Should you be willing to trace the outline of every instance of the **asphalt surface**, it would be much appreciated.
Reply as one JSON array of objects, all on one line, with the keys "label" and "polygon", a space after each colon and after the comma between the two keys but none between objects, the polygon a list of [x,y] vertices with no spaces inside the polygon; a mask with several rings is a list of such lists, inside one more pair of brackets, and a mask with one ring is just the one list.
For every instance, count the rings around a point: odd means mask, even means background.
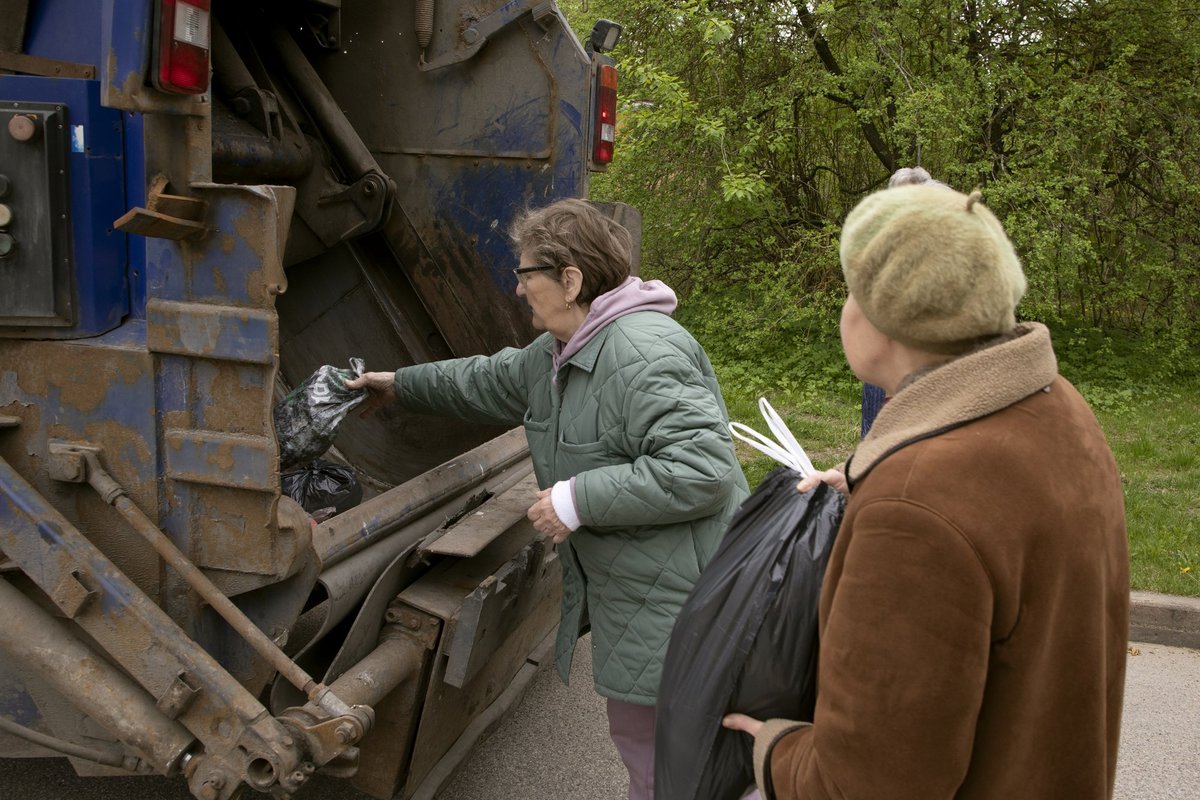
[{"label": "asphalt surface", "polygon": [[1200,650],[1152,644],[1135,644],[1129,649],[1126,692],[1116,786],[1114,797],[1118,800],[1178,800],[1200,797]]},{"label": "asphalt surface", "polygon": [[[438,800],[624,800],[626,789],[624,768],[608,738],[603,700],[592,691],[585,640],[578,649],[570,686],[563,686],[551,668],[540,671],[516,711],[496,728],[440,796]],[[1115,800],[1178,800],[1200,796],[1200,650],[1141,643],[1131,645],[1128,661],[1126,700]],[[0,760],[0,800],[190,800],[183,783],[155,777],[79,779],[64,759]],[[364,796],[343,783],[318,776],[295,800],[363,800]]]},{"label": "asphalt surface", "polygon": [[[587,649],[578,647],[571,687],[564,687],[550,669],[541,672],[518,709],[481,746],[438,800],[491,800],[495,798],[520,798],[524,800],[624,800],[626,788],[624,770],[607,734],[603,702],[590,688],[589,671],[577,656]],[[1200,797],[1200,650],[1140,643],[1129,646],[1122,738],[1114,800],[1181,800]]]}]

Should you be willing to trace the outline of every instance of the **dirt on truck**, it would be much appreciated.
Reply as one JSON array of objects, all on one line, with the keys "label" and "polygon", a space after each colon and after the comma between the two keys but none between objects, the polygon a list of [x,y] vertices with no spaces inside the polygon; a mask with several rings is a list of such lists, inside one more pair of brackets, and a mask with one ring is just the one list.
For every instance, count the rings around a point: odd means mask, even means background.
[{"label": "dirt on truck", "polygon": [[[612,159],[618,26],[602,19],[580,43],[553,2],[329,0],[5,0],[0,3],[0,619],[0,757],[66,757],[81,776],[156,774],[177,777],[201,800],[226,800],[250,790],[288,798],[320,770],[378,798],[434,796],[486,726],[512,703],[549,651],[561,594],[556,552],[524,519],[534,485],[524,434],[388,410],[332,428],[317,462],[304,447],[294,465],[275,422],[280,403],[322,368],[385,369],[527,344],[534,332],[516,295],[508,227],[520,210],[587,193],[588,177]],[[284,468],[313,471],[307,486],[330,489],[319,501],[282,489]],[[637,211],[612,204],[605,209],[637,232]]]}]

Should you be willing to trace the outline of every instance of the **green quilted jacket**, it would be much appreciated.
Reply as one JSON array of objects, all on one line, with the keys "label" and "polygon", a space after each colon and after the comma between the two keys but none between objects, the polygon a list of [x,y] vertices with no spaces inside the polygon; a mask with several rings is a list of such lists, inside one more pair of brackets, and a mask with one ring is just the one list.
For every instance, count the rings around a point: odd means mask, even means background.
[{"label": "green quilted jacket", "polygon": [[590,623],[595,689],[604,696],[641,705],[654,705],[669,637],[677,615],[701,571],[715,551],[732,514],[749,493],[728,433],[726,408],[708,358],[691,334],[666,314],[642,310],[610,322],[562,365],[551,381],[553,337],[546,333],[523,349],[508,348],[490,357],[476,356],[398,369],[394,386],[400,404],[410,410],[509,425],[524,424],[539,487],[574,477],[575,501],[582,524],[560,547],[564,586],[561,622],[556,643],[556,664],[566,682],[576,641]]}]

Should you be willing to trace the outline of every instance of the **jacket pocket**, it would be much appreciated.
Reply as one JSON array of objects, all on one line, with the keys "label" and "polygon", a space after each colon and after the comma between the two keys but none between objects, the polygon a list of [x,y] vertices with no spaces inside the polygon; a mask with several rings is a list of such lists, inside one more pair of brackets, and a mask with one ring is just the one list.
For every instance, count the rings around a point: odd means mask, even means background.
[{"label": "jacket pocket", "polygon": [[552,485],[556,479],[553,474],[554,435],[550,419],[542,420],[532,420],[530,411],[526,411],[523,421],[523,425],[526,435],[531,458],[539,487],[546,488]]},{"label": "jacket pocket", "polygon": [[569,477],[573,477],[583,472],[600,467],[627,462],[628,460],[621,455],[613,452],[605,441],[590,442],[581,444],[561,441],[556,442],[556,467],[558,473]]}]

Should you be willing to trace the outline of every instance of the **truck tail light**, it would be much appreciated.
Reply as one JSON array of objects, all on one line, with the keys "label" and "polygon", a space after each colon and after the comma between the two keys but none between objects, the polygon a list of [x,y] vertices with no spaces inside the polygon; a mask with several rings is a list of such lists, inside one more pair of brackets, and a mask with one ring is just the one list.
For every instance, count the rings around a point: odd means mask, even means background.
[{"label": "truck tail light", "polygon": [[211,15],[211,0],[158,0],[157,63],[154,72],[154,85],[161,91],[180,94],[202,94],[208,91],[210,66]]},{"label": "truck tail light", "polygon": [[593,161],[605,164],[612,162],[614,150],[617,97],[617,70],[612,64],[599,64],[595,116]]}]

